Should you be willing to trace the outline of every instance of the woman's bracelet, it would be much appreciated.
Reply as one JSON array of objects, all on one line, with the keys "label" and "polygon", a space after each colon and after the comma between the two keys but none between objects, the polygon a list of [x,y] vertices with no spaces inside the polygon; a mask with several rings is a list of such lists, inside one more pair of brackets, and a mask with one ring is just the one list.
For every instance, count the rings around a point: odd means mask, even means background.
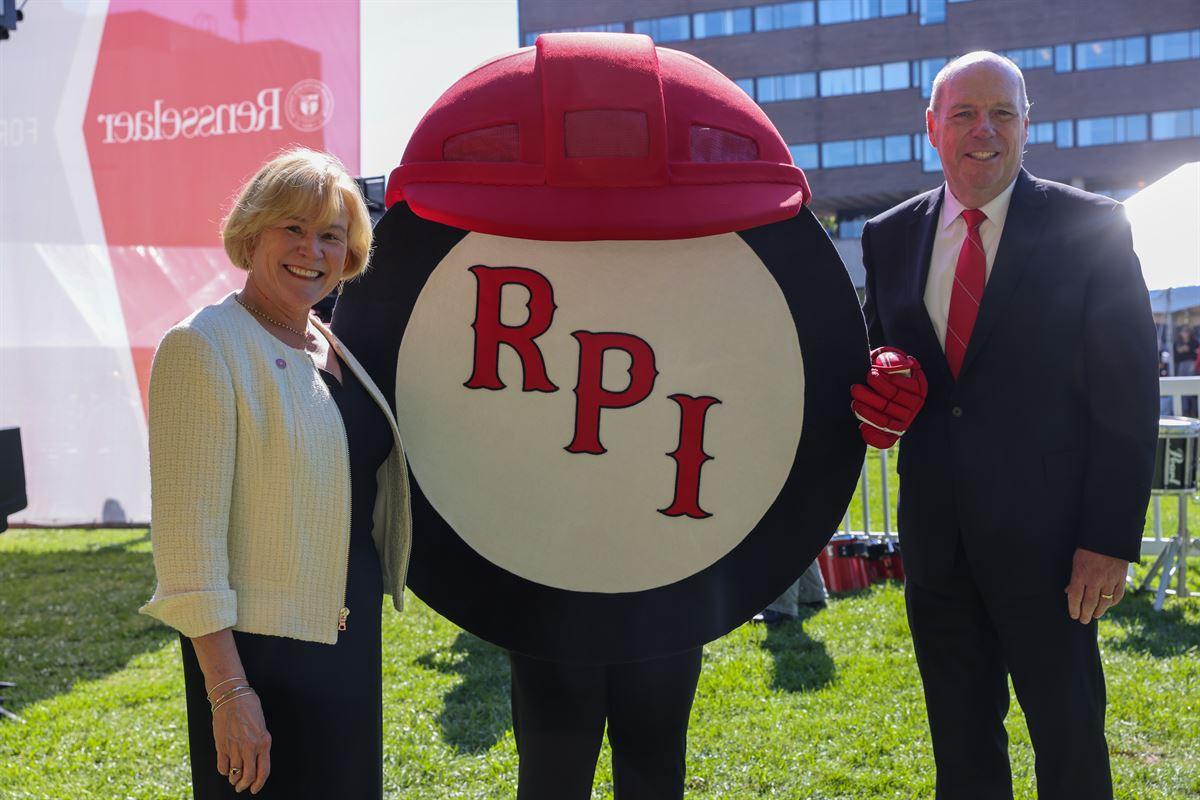
[{"label": "woman's bracelet", "polygon": [[222,696],[218,702],[213,704],[212,709],[213,715],[221,707],[226,704],[243,696],[254,695],[256,694],[255,690],[248,686],[239,686]]},{"label": "woman's bracelet", "polygon": [[217,688],[227,683],[239,680],[245,681],[246,679],[244,675],[242,676],[234,676],[221,681],[216,684],[207,692],[206,697],[210,703],[213,702],[212,697]]},{"label": "woman's bracelet", "polygon": [[229,697],[240,690],[251,689],[251,687],[247,684],[237,684],[223,693],[215,699],[210,700],[210,706],[214,708],[223,700]]}]

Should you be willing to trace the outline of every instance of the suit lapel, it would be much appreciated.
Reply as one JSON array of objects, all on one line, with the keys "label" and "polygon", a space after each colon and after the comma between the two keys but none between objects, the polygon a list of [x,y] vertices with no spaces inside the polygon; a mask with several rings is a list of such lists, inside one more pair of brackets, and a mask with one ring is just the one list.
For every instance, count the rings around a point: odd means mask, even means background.
[{"label": "suit lapel", "polygon": [[930,266],[930,261],[943,198],[944,187],[929,193],[924,203],[916,208],[908,224],[905,251],[908,255],[909,263],[904,273],[910,281],[906,289],[908,306],[916,310],[918,316],[917,325],[921,339],[919,352],[933,354],[933,358],[923,358],[922,363],[927,374],[938,364],[937,369],[945,372],[945,377],[950,377],[948,364],[925,305],[924,297]]},{"label": "suit lapel", "polygon": [[1046,200],[1044,188],[1022,168],[1017,178],[996,257],[983,296],[978,317],[971,335],[960,372],[960,376],[969,370],[974,359],[999,321],[1004,315],[1027,268],[1046,223],[1043,206]]}]

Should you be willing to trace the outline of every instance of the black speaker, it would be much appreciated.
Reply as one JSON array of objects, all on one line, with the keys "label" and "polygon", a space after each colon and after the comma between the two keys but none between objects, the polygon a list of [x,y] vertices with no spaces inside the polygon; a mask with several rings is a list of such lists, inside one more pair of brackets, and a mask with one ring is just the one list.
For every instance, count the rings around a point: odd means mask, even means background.
[{"label": "black speaker", "polygon": [[0,533],[8,528],[7,517],[27,507],[26,488],[20,432],[19,428],[0,428]]}]

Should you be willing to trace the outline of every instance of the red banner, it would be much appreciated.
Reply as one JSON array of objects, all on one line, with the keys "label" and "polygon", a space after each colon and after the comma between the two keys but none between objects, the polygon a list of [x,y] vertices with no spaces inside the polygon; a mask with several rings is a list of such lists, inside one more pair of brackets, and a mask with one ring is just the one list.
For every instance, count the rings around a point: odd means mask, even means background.
[{"label": "red banner", "polygon": [[98,203],[144,402],[153,350],[168,325],[241,284],[241,273],[229,266],[220,250],[219,225],[238,186],[274,152],[293,144],[328,150],[341,158],[352,173],[357,172],[359,153],[358,4],[271,3],[143,2],[120,0],[111,4],[101,40],[83,127]]}]

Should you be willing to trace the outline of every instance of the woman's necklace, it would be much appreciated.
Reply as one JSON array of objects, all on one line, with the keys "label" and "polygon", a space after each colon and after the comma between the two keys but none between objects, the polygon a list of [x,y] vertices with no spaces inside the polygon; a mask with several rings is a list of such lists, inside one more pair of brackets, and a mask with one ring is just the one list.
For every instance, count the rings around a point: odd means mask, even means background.
[{"label": "woman's necklace", "polygon": [[270,316],[244,302],[239,295],[235,295],[235,299],[241,306],[254,315],[262,319],[271,324],[289,331],[301,337],[307,341],[307,325],[305,330],[300,330],[274,319]]}]

